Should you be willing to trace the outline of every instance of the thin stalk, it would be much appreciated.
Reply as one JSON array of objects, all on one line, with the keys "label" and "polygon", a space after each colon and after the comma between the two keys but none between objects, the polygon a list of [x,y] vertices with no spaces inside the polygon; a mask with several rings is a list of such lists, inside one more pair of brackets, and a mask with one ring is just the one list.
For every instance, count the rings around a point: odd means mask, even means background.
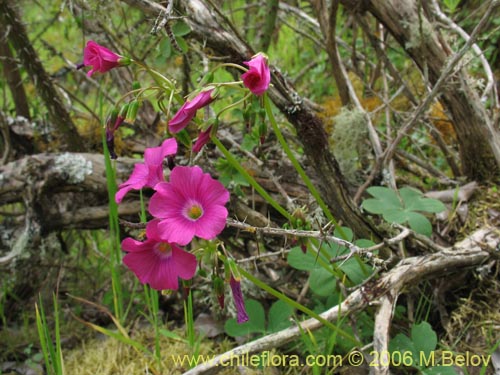
[{"label": "thin stalk", "polygon": [[[118,207],[115,201],[115,196],[117,189],[115,169],[112,164],[108,148],[107,148],[105,131],[103,126],[102,135],[102,140],[105,162],[105,167],[108,195],[109,219],[110,237],[111,257],[110,264],[112,283],[114,313],[119,320],[124,319],[123,312],[123,295],[119,267],[121,263],[121,249],[119,237],[119,230]],[[101,97],[100,110],[100,115],[103,119],[102,112],[102,99]]]},{"label": "thin stalk", "polygon": [[212,135],[211,138],[212,141],[223,154],[227,160],[250,184],[271,206],[276,209],[279,213],[290,221],[292,219],[291,215],[262,188],[253,177],[249,175],[249,174],[219,140],[216,136]]},{"label": "thin stalk", "polygon": [[306,185],[313,196],[329,220],[338,228],[337,222],[331,213],[328,207],[321,197],[319,193],[301,166],[288,145],[281,132],[272,111],[270,100],[265,92],[263,98],[266,112],[272,127],[277,137],[279,142],[286,154],[292,164],[297,171],[302,180]]}]

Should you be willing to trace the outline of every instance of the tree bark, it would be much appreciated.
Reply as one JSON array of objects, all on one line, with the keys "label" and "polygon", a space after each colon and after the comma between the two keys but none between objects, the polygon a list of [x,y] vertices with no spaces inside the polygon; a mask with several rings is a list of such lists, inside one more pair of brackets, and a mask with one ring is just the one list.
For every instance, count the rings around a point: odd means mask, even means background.
[{"label": "tree bark", "polygon": [[74,151],[83,151],[83,144],[72,120],[64,106],[52,82],[50,77],[45,70],[38,56],[29,40],[27,33],[21,20],[14,8],[12,1],[6,0],[0,0],[0,19],[9,40],[12,44],[20,60],[34,84],[37,92],[40,97],[44,102],[47,108],[51,122],[55,125],[56,134],[59,135],[61,142],[59,149]]},{"label": "tree bark", "polygon": [[[471,80],[464,69],[459,69],[448,81],[442,90],[441,100],[452,117],[454,129],[457,135],[460,155],[463,171],[468,178],[480,181],[485,181],[499,176],[500,156],[500,136],[484,106],[470,85]],[[355,12],[368,11],[384,25],[398,42],[407,52],[424,74],[427,72],[431,85],[436,83],[448,59],[452,52],[450,48],[438,34],[417,4],[416,0],[342,0],[342,4],[349,10]]]},{"label": "tree bark", "polygon": [[30,121],[30,116],[29,107],[25,91],[22,82],[22,78],[17,65],[15,58],[12,53],[8,42],[6,38],[0,35],[0,52],[1,62],[3,66],[3,74],[11,92],[15,105],[16,115],[24,117]]}]

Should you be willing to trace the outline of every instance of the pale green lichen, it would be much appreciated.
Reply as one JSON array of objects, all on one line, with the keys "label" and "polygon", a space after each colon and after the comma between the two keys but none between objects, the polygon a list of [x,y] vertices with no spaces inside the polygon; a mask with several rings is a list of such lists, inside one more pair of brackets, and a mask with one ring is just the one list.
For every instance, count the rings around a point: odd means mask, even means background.
[{"label": "pale green lichen", "polygon": [[62,176],[65,176],[66,181],[71,184],[77,184],[83,182],[88,175],[92,174],[93,169],[92,167],[92,163],[81,155],[68,153],[64,153],[57,156],[54,161],[54,168],[59,171]]},{"label": "pale green lichen", "polygon": [[410,49],[422,47],[426,41],[433,37],[434,31],[431,24],[425,19],[425,16],[423,16],[419,19],[410,21],[406,19],[401,20],[400,23],[403,28],[409,30],[408,36],[409,40],[405,44],[405,49]]},{"label": "pale green lichen", "polygon": [[366,142],[368,135],[366,120],[363,112],[357,109],[350,110],[342,107],[341,112],[333,118],[335,124],[330,138],[333,148],[333,153],[339,164],[341,170],[345,178],[351,183],[356,185],[363,181],[360,178],[361,160],[367,157],[369,151],[369,147]]}]

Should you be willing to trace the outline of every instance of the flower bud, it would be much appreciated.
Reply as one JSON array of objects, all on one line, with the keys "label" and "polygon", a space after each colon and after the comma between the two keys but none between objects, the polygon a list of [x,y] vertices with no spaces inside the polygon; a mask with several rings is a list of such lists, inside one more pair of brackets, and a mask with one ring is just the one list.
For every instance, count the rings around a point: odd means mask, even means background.
[{"label": "flower bud", "polygon": [[136,99],[131,102],[130,101],[125,120],[125,122],[132,124],[133,124],[137,116],[137,114],[139,106],[139,101]]},{"label": "flower bud", "polygon": [[213,283],[214,291],[221,309],[224,309],[224,283],[223,279],[216,275],[213,279]]}]

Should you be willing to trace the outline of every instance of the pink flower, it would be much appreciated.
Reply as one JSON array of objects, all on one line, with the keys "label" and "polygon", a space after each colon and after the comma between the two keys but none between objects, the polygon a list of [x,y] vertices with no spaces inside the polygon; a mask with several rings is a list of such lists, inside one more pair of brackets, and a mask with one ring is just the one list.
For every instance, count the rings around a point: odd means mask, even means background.
[{"label": "pink flower", "polygon": [[207,130],[200,132],[200,133],[195,143],[192,148],[193,151],[197,153],[201,151],[202,147],[208,143],[210,139],[210,133],[212,129],[211,125]]},{"label": "pink flower", "polygon": [[236,280],[231,274],[230,285],[233,297],[234,303],[237,313],[237,323],[242,324],[240,323],[248,322],[249,318],[246,311],[244,303],[243,294],[242,294],[240,281]]},{"label": "pink flower", "polygon": [[165,289],[178,290],[178,277],[186,280],[190,279],[195,275],[197,264],[196,257],[192,254],[185,251],[173,244],[164,241],[160,239],[157,220],[153,220],[147,224],[146,230],[147,240],[142,242],[129,238],[124,239],[121,245],[123,250],[128,252],[123,259],[124,264],[133,271],[142,284],[148,283],[153,289],[160,290],[167,290]]},{"label": "pink flower", "polygon": [[172,118],[169,122],[169,128],[172,133],[177,133],[186,127],[192,119],[196,114],[197,110],[211,103],[215,99],[211,96],[214,89],[208,89],[200,92],[195,98],[190,101],[186,101],[178,111]]},{"label": "pink flower", "polygon": [[267,59],[262,54],[258,54],[249,61],[243,63],[251,68],[241,76],[243,83],[250,91],[256,95],[262,95],[268,88],[271,80],[269,68],[267,64]]},{"label": "pink flower", "polygon": [[204,173],[198,166],[189,167],[177,166],[172,171],[170,175],[170,182],[161,182],[155,186],[156,193],[151,197],[149,205],[149,212],[155,217],[160,219],[158,226],[162,239],[175,244],[186,245],[196,236],[208,240],[215,238],[225,227],[228,212],[225,206],[229,199],[229,193],[219,181],[212,179],[208,173]]},{"label": "pink flower", "polygon": [[115,197],[115,202],[120,203],[125,195],[131,190],[138,190],[144,187],[149,187],[153,188],[159,182],[164,181],[163,168],[163,161],[166,156],[173,155],[177,152],[177,142],[173,137],[164,141],[161,146],[152,148],[146,148],[144,155],[144,159],[145,163],[139,163],[135,164],[134,169],[129,179],[120,185]]},{"label": "pink flower", "polygon": [[108,71],[113,68],[122,65],[121,61],[123,57],[115,53],[91,40],[88,41],[84,50],[84,66],[92,66],[92,69],[86,75],[90,77],[96,71],[103,73]]}]

